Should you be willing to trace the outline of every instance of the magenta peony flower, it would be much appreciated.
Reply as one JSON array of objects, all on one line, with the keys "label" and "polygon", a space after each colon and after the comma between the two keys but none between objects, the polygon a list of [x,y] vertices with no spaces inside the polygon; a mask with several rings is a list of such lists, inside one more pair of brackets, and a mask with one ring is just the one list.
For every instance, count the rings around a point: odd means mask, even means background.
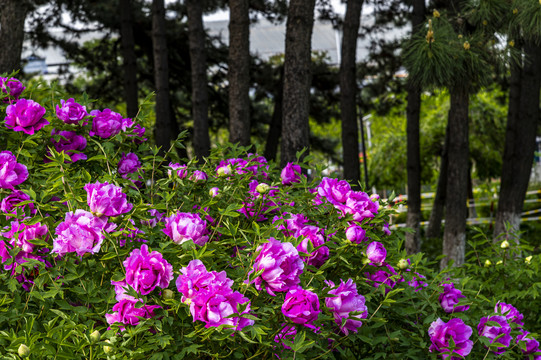
[{"label": "magenta peony flower", "polygon": [[118,172],[123,178],[127,178],[128,174],[134,173],[138,171],[138,170],[142,165],[138,158],[136,154],[132,153],[126,154],[122,153],[122,157],[118,164]]},{"label": "magenta peony flower", "polygon": [[[526,355],[533,355],[533,360],[541,360],[541,350],[539,347],[539,342],[534,338],[529,336],[529,332],[521,329],[521,334],[517,336],[516,342],[518,343],[521,341],[525,343],[525,349],[520,347],[523,354]],[[530,359],[529,357],[525,357],[525,359]]]},{"label": "magenta peony flower", "polygon": [[508,321],[513,322],[521,326],[525,325],[524,324],[522,320],[524,316],[513,306],[509,304],[498,302],[495,307],[494,313],[500,314],[504,316],[505,316]]},{"label": "magenta peony flower", "polygon": [[106,219],[101,219],[84,210],[79,209],[74,212],[70,212],[66,213],[65,220],[57,226],[55,233],[57,236],[53,241],[53,248],[52,252],[61,256],[70,252],[76,252],[80,257],[86,253],[96,253],[99,251],[104,238],[103,230],[107,224]]},{"label": "magenta peony flower", "polygon": [[16,131],[23,131],[25,134],[32,135],[37,131],[50,123],[43,117],[46,111],[44,107],[32,100],[20,99],[15,104],[9,105],[6,109],[5,126]]},{"label": "magenta peony flower", "polygon": [[[364,296],[358,294],[356,286],[352,279],[348,279],[345,283],[341,278],[340,283],[336,289],[331,289],[328,294],[337,296],[333,297],[326,297],[325,302],[326,306],[331,309],[335,319],[335,322],[341,327],[341,331],[348,335],[350,331],[357,332],[357,329],[362,326],[362,322],[360,320],[366,318],[368,314]],[[326,281],[327,285],[332,288],[336,285],[331,281]],[[342,325],[343,319],[347,319],[344,325]],[[358,320],[349,319],[351,317],[356,317]]]},{"label": "magenta peony flower", "polygon": [[83,106],[78,103],[72,98],[71,98],[66,101],[62,99],[60,106],[56,105],[56,114],[58,118],[67,124],[77,124],[87,116],[89,116],[85,106]]},{"label": "magenta peony flower", "polygon": [[177,244],[181,244],[186,241],[191,240],[198,245],[203,245],[208,241],[210,232],[207,227],[207,222],[201,218],[198,214],[190,213],[178,213],[166,218],[165,217],[166,227],[162,231],[172,239]]},{"label": "magenta peony flower", "polygon": [[206,291],[213,287],[218,287],[231,288],[233,281],[229,279],[224,271],[218,273],[214,271],[208,272],[205,266],[200,260],[196,259],[189,262],[188,267],[183,267],[180,271],[181,273],[176,281],[176,285],[179,292],[183,294],[181,301],[185,302],[189,302],[201,291]]},{"label": "magenta peony flower", "polygon": [[354,243],[359,244],[368,239],[366,236],[366,231],[360,226],[353,223],[351,223],[351,224],[346,230],[346,239]]},{"label": "magenta peony flower", "polygon": [[[19,190],[13,190],[10,194],[3,198],[0,204],[0,211],[7,214],[11,214],[16,215],[16,209],[20,203],[26,201],[30,201],[31,199],[27,194]],[[30,212],[33,216],[36,212],[34,204],[32,202],[27,204],[20,206],[23,212],[28,205]]]},{"label": "magenta peony flower", "polygon": [[[111,325],[115,323],[121,323],[125,325],[130,325],[135,326],[140,323],[140,318],[152,318],[154,315],[154,310],[161,307],[158,305],[144,305],[141,307],[136,306],[137,302],[133,300],[127,299],[123,299],[115,304],[112,309],[114,313],[110,314],[105,314],[107,322]],[[120,326],[121,330],[124,330],[124,327]]]},{"label": "magenta peony flower", "polygon": [[165,215],[165,213],[160,213],[158,210],[154,209],[149,209],[148,212],[150,214],[151,218],[148,220],[141,220],[141,224],[152,228],[156,226],[158,223],[162,221]]},{"label": "magenta peony flower", "polygon": [[155,251],[149,252],[148,246],[143,244],[140,249],[134,249],[129,256],[123,263],[126,270],[126,284],[130,285],[139,293],[143,295],[147,295],[158,286],[162,288],[167,288],[173,277],[172,265],[167,262],[163,257],[161,253]]},{"label": "magenta peony flower", "polygon": [[439,299],[441,305],[445,312],[449,313],[466,311],[469,309],[469,305],[464,305],[458,306],[456,305],[459,301],[460,298],[465,298],[461,291],[455,288],[453,283],[448,284],[443,284],[444,292],[440,294]]},{"label": "magenta peony flower", "polygon": [[121,132],[122,127],[123,119],[121,115],[108,109],[104,109],[103,111],[95,110],[91,111],[90,115],[94,117],[92,123],[92,128],[88,135],[92,136],[96,135],[102,138],[108,138],[116,135]]},{"label": "magenta peony flower", "polygon": [[1,235],[9,239],[11,245],[15,245],[21,248],[25,252],[29,253],[33,251],[36,246],[29,241],[33,240],[46,237],[45,238],[46,241],[48,229],[46,225],[42,225],[39,222],[31,225],[28,225],[18,221],[19,220],[15,220],[11,222],[9,231],[0,234]]},{"label": "magenta peony flower", "polygon": [[294,323],[304,325],[313,325],[313,322],[317,319],[320,312],[319,299],[316,293],[300,288],[290,289],[286,295],[282,308],[282,313]]},{"label": "magenta peony flower", "polygon": [[324,177],[320,183],[318,187],[318,192],[319,196],[324,197],[331,203],[334,205],[337,205],[345,203],[348,197],[346,196],[351,189],[350,185],[347,181],[328,178]]},{"label": "magenta peony flower", "polygon": [[16,78],[12,78],[0,77],[0,89],[3,93],[7,94],[15,99],[18,99],[21,94],[24,90],[25,88],[21,82],[17,79]]},{"label": "magenta peony flower", "polygon": [[84,188],[87,192],[87,203],[92,213],[99,217],[104,216],[117,216],[129,212],[133,208],[132,204],[127,202],[126,195],[123,193],[121,188],[107,182],[103,183],[96,182],[95,184],[86,184]]},{"label": "magenta peony flower", "polygon": [[172,172],[172,171],[176,170],[176,173],[179,178],[184,179],[187,175],[187,166],[185,165],[181,165],[177,163],[174,163],[170,162],[169,164],[170,170],[168,170],[168,175],[171,176]]},{"label": "magenta peony flower", "polygon": [[295,326],[284,324],[282,324],[282,330],[275,336],[274,341],[279,344],[280,344],[286,349],[290,349],[292,348],[284,343],[284,339],[285,339],[289,341],[294,342],[295,337],[297,332]]},{"label": "magenta peony flower", "polygon": [[205,328],[216,327],[223,325],[227,325],[232,326],[234,330],[241,330],[246,326],[253,325],[254,321],[248,318],[234,317],[229,316],[238,313],[237,306],[246,304],[246,307],[242,314],[246,314],[250,312],[250,300],[237,291],[233,291],[229,288],[217,286],[210,288],[205,291],[200,291],[190,304],[190,311],[193,317],[194,322],[198,320],[205,322]]},{"label": "magenta peony flower", "polygon": [[[51,133],[52,136],[59,134],[60,138],[57,142],[53,137],[51,140],[56,151],[60,152],[64,151],[71,159],[74,162],[87,159],[87,155],[74,151],[81,151],[85,149],[87,144],[86,138],[84,136],[78,135],[73,131],[58,131],[54,128]],[[50,162],[50,159],[45,159],[45,162]],[[46,155],[50,156],[50,152]]]},{"label": "magenta peony flower", "polygon": [[16,162],[17,160],[15,156],[9,151],[2,151],[0,154],[0,188],[2,188],[14,190],[14,186],[18,185],[24,182],[28,177],[28,171],[26,166],[22,164]]},{"label": "magenta peony flower", "polygon": [[372,265],[381,266],[382,266],[386,258],[387,252],[384,246],[380,242],[374,241],[369,244],[367,248],[366,253],[367,258],[371,261]]},{"label": "magenta peony flower", "polygon": [[136,301],[137,299],[134,297],[126,293],[129,287],[127,285],[125,280],[121,281],[111,281],[111,283],[115,288],[115,298],[117,301],[121,301],[125,299]]},{"label": "magenta peony flower", "polygon": [[[511,328],[509,325],[505,316],[491,316],[489,317],[482,317],[479,324],[477,328],[479,336],[487,337],[490,341],[491,344],[495,341],[504,346],[502,347],[497,347],[497,350],[493,352],[498,355],[506,351],[506,348],[509,347],[512,338],[510,334]],[[492,325],[487,325],[488,321],[497,323],[500,326]]]},{"label": "magenta peony flower", "polygon": [[220,193],[220,189],[217,187],[213,187],[209,189],[209,194],[211,197],[215,197],[219,195]]},{"label": "magenta peony flower", "polygon": [[344,214],[351,214],[356,222],[361,222],[365,219],[369,218],[373,218],[378,212],[379,204],[371,200],[369,196],[366,193],[358,191],[351,191],[346,194],[346,200],[344,204],[337,204],[336,207]]},{"label": "magenta peony flower", "polygon": [[261,275],[252,280],[258,290],[261,289],[262,284],[265,284],[267,292],[271,295],[275,296],[274,292],[284,292],[297,287],[300,282],[299,276],[303,271],[304,265],[295,247],[289,242],[283,243],[271,237],[268,242],[259,246],[256,251],[258,255],[253,266],[253,270],[249,274],[263,270]]},{"label": "magenta peony flower", "polygon": [[[417,292],[428,286],[428,284],[424,281],[421,279],[426,279],[426,276],[423,275],[418,273],[413,273],[415,274],[412,279],[413,280],[408,281],[408,285],[414,288],[414,291]],[[409,270],[410,269],[406,270],[409,271]]]},{"label": "magenta peony flower", "polygon": [[393,267],[387,264],[386,264],[384,268],[376,271],[372,274],[368,273],[364,273],[368,283],[375,287],[379,287],[381,285],[385,285],[385,295],[399,282],[405,281],[403,279],[397,280],[392,280],[393,276],[397,275],[397,274]]},{"label": "magenta peony flower", "polygon": [[300,178],[302,171],[300,166],[296,164],[291,163],[287,163],[287,165],[285,166],[281,172],[281,180],[283,185],[291,185],[292,183],[296,183],[300,182]]},{"label": "magenta peony flower", "polygon": [[436,351],[442,353],[449,353],[451,350],[450,340],[455,344],[452,354],[456,354],[458,356],[454,356],[447,354],[442,354],[442,359],[459,360],[466,356],[471,352],[473,345],[473,341],[468,339],[472,336],[472,329],[464,323],[462,319],[456,318],[451,319],[446,323],[439,318],[432,323],[428,331],[432,344],[429,349],[430,352]]},{"label": "magenta peony flower", "polygon": [[[307,253],[311,255],[308,257],[302,257],[302,260],[308,264],[313,266],[317,268],[321,267],[326,261],[329,257],[329,250],[327,246],[322,246],[325,242],[321,229],[315,226],[305,226],[299,231],[298,235],[304,238],[297,247],[297,251]],[[309,253],[308,248],[308,243],[310,242],[313,248],[318,248],[316,249]]]},{"label": "magenta peony flower", "polygon": [[301,229],[305,227],[308,222],[310,221],[307,217],[302,214],[284,213],[282,217],[274,216],[273,223],[280,219],[284,220],[285,224],[279,225],[276,227],[283,232],[285,236],[291,236],[298,237]]}]

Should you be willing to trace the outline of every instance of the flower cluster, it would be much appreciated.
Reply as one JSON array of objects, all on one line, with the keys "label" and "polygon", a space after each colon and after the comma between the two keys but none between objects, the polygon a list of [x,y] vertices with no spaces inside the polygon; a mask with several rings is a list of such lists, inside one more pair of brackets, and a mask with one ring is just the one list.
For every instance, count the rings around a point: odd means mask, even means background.
[{"label": "flower cluster", "polygon": [[172,266],[163,258],[162,254],[156,251],[149,252],[148,246],[143,244],[140,249],[133,250],[129,257],[123,263],[126,270],[126,284],[131,286],[139,293],[143,295],[147,295],[158,286],[162,288],[167,288],[173,277],[173,273]]},{"label": "flower cluster", "polygon": [[87,193],[87,203],[92,213],[99,217],[106,216],[114,217],[129,212],[133,208],[132,204],[127,202],[126,194],[122,193],[122,188],[106,182],[104,183],[97,182],[93,184],[86,184],[84,188]]},{"label": "flower cluster", "polygon": [[55,233],[57,236],[53,241],[53,247],[52,252],[62,256],[71,252],[75,252],[80,256],[89,253],[93,254],[99,251],[104,239],[104,235],[103,231],[107,224],[106,218],[99,218],[84,210],[79,209],[74,212],[70,212],[66,213],[64,221],[57,226]]},{"label": "flower cluster", "polygon": [[182,301],[190,306],[190,310],[194,322],[199,320],[205,323],[205,327],[217,327],[221,325],[226,325],[235,330],[241,330],[245,327],[254,324],[253,320],[244,317],[230,316],[234,314],[248,314],[250,311],[250,303],[249,299],[237,291],[232,290],[233,281],[229,279],[224,271],[220,272],[211,271],[209,272],[201,261],[196,259],[191,261],[188,265],[180,270],[181,273],[176,281],[176,285],[179,292],[182,293]]},{"label": "flower cluster", "polygon": [[162,231],[173,240],[176,244],[181,244],[186,241],[191,240],[198,245],[203,245],[208,241],[210,232],[207,227],[207,222],[201,218],[198,214],[192,213],[178,213],[165,218],[165,227]]},{"label": "flower cluster", "polygon": [[[328,295],[335,295],[335,297],[326,297],[325,302],[326,306],[331,309],[336,323],[344,334],[348,335],[350,331],[357,332],[357,329],[362,326],[362,321],[360,319],[366,318],[368,314],[364,296],[358,294],[356,286],[352,279],[348,279],[345,283],[341,278],[339,286],[337,286],[331,281],[326,281],[327,285],[332,289],[328,291]],[[351,319],[352,317],[359,319],[357,320]]]}]

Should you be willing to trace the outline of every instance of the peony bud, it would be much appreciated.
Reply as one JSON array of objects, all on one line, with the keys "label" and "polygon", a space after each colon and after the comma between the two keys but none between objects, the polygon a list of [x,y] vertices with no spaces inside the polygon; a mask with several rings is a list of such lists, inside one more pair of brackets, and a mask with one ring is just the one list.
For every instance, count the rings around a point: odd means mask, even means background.
[{"label": "peony bud", "polygon": [[215,197],[219,195],[219,188],[215,187],[211,187],[213,188],[209,189],[209,194],[211,197]]},{"label": "peony bud", "polygon": [[228,164],[229,165],[219,167],[217,170],[217,175],[220,177],[225,177],[231,175],[232,171],[232,169],[230,165]]},{"label": "peony bud", "polygon": [[496,265],[499,265],[504,263],[502,262],[504,261],[500,260],[498,261],[497,261]]},{"label": "peony bud", "polygon": [[397,266],[398,266],[399,269],[403,270],[407,269],[409,265],[407,260],[405,259],[400,259]]},{"label": "peony bud", "polygon": [[90,340],[92,344],[93,344],[99,341],[101,336],[100,332],[97,329],[90,334]]},{"label": "peony bud", "polygon": [[256,191],[261,194],[265,194],[269,191],[270,187],[268,184],[264,183],[257,184]]},{"label": "peony bud", "polygon": [[18,353],[20,357],[24,358],[29,356],[30,352],[30,350],[28,346],[24,344],[21,344],[18,349]]},{"label": "peony bud", "polygon": [[166,290],[163,290],[162,295],[163,299],[173,299],[174,297],[174,292],[168,289],[164,289]]},{"label": "peony bud", "polygon": [[525,258],[525,262],[526,264],[530,264],[532,259],[532,256],[529,256]]},{"label": "peony bud", "polygon": [[467,41],[465,41],[463,45],[463,46],[465,50],[469,50],[470,48],[471,47],[469,42]]},{"label": "peony bud", "polygon": [[[104,353],[107,354],[111,353],[113,351],[113,347],[106,345],[104,345],[103,348]],[[105,342],[110,344],[111,342],[111,341],[107,339],[106,341],[105,339]]]},{"label": "peony bud", "polygon": [[501,248],[504,249],[505,249],[509,248],[509,244],[510,245],[508,241],[506,240],[504,240],[501,244]]},{"label": "peony bud", "polygon": [[486,261],[485,259],[484,267],[488,267],[487,268],[491,266],[492,264],[492,263],[488,258]]},{"label": "peony bud", "polygon": [[433,17],[438,18],[440,17],[440,13],[436,10],[434,10],[433,13]]}]

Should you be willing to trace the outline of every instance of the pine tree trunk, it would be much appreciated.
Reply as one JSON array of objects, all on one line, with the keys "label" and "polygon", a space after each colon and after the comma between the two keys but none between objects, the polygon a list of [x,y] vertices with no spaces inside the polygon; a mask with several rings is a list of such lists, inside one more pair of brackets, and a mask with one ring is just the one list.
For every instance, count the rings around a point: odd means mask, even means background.
[{"label": "pine tree trunk", "polygon": [[229,59],[228,70],[229,92],[229,130],[230,132],[229,141],[244,146],[250,146],[250,101],[249,97],[250,75],[250,60],[249,25],[250,21],[249,16],[249,0],[229,0],[230,13],[229,34]]},{"label": "pine tree trunk", "polygon": [[154,59],[154,73],[156,92],[156,102],[155,111],[156,115],[155,130],[155,137],[156,145],[161,148],[160,151],[162,155],[169,150],[171,145],[171,141],[176,139],[178,132],[178,126],[171,121],[169,90],[168,50],[167,46],[165,26],[165,15],[164,0],[153,0],[152,7],[153,18],[152,27],[152,32]]},{"label": "pine tree trunk", "polygon": [[[407,160],[408,208],[406,226],[413,229],[414,233],[406,233],[405,247],[408,254],[412,254],[420,251],[421,247],[420,227],[421,215],[421,171],[420,148],[420,130],[421,88],[410,83],[408,86],[407,105]],[[412,25],[412,35],[415,34],[424,22],[425,12],[425,0],[416,0],[413,2]]]},{"label": "pine tree trunk", "polygon": [[426,232],[426,237],[430,239],[435,238],[439,238],[441,235],[441,224],[444,212],[447,189],[448,163],[449,130],[447,126],[443,150],[440,162],[440,169],[436,193],[434,199],[431,213],[429,219],[429,221]]},{"label": "pine tree trunk", "polygon": [[131,0],[120,0],[121,34],[123,65],[124,95],[127,107],[127,116],[130,118],[134,118],[138,112],[138,93],[137,76],[136,57],[134,47],[134,42]]},{"label": "pine tree trunk", "polygon": [[[283,112],[282,140],[281,145],[281,164],[283,168],[289,162],[297,162],[296,152],[309,148],[309,106],[311,75],[310,65],[311,61],[311,37],[314,19],[315,0],[290,0],[289,4],[286,28],[284,71]],[[303,154],[307,155],[308,151]]]},{"label": "pine tree trunk", "polygon": [[282,114],[283,98],[283,65],[280,69],[280,75],[274,98],[275,102],[271,122],[267,136],[266,144],[264,153],[264,157],[269,161],[273,161],[276,160],[277,152],[282,128],[283,112]]},{"label": "pine tree trunk", "polygon": [[204,156],[210,155],[210,143],[208,119],[207,67],[206,61],[205,34],[202,17],[202,4],[200,0],[186,0],[188,19],[189,41],[189,47],[191,67],[192,93],[193,140],[194,151],[197,158],[202,161]]},{"label": "pine tree trunk", "polygon": [[512,67],[509,107],[501,181],[501,185],[494,232],[494,241],[498,240],[499,235],[506,232],[506,222],[510,225],[509,232],[519,231],[520,219],[530,176],[535,150],[535,140],[540,116],[539,111],[539,104],[541,77],[541,48],[532,44],[524,44],[525,63],[521,74],[519,68]]},{"label": "pine tree trunk", "polygon": [[345,179],[350,180],[354,185],[358,185],[360,178],[359,145],[358,133],[359,133],[357,114],[357,104],[356,100],[357,96],[356,57],[357,43],[363,0],[348,0],[343,29],[343,35],[341,47],[340,82],[340,103],[344,175]]},{"label": "pine tree trunk", "polygon": [[24,36],[24,25],[26,17],[30,9],[28,2],[24,0],[0,0],[0,44],[1,48],[0,55],[0,74],[4,72],[10,73],[13,71],[21,69],[21,55]]},{"label": "pine tree trunk", "polygon": [[440,264],[441,268],[446,267],[450,261],[454,261],[454,266],[459,266],[464,263],[467,210],[467,197],[469,161],[468,117],[469,105],[469,94],[466,87],[458,87],[450,90],[451,100],[451,106],[449,114],[449,126],[448,169],[446,203],[446,221],[443,240],[443,255],[445,255]]}]

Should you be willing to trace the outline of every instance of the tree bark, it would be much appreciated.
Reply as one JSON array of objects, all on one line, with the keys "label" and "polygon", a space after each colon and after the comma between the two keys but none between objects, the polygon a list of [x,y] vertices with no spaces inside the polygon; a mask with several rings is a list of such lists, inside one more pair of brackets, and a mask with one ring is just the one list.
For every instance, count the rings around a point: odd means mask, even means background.
[{"label": "tree bark", "polygon": [[445,204],[447,189],[448,163],[449,130],[447,125],[445,140],[440,162],[440,170],[436,193],[434,198],[433,205],[426,232],[426,238],[439,238],[441,235],[441,224],[443,216]]},{"label": "tree bark", "polygon": [[[315,0],[290,0],[287,19],[286,29],[284,73],[283,108],[283,120],[281,150],[281,164],[283,168],[289,162],[297,162],[296,153],[304,148],[309,149],[309,104],[311,77],[311,36],[313,27]],[[307,155],[308,151],[303,154]]]},{"label": "tree bark", "polygon": [[[499,240],[499,236],[504,233],[515,233],[519,230],[520,220],[531,171],[534,155],[537,130],[540,116],[539,111],[539,104],[541,77],[541,47],[533,44],[524,44],[525,63],[522,71],[516,66],[512,67],[509,105],[504,154],[502,167],[501,186],[494,230],[494,241]],[[507,231],[506,227],[507,222],[510,226]]]},{"label": "tree bark", "polygon": [[14,71],[21,69],[21,58],[22,46],[24,38],[24,25],[27,14],[30,10],[30,6],[28,2],[24,0],[0,0],[0,42],[2,49],[0,52],[0,74],[5,72],[9,74]]},{"label": "tree bark", "polygon": [[202,4],[200,0],[186,0],[188,17],[189,47],[191,67],[192,93],[193,138],[193,143],[195,155],[202,162],[204,157],[210,155],[210,142],[208,120],[207,67],[206,61],[205,34],[202,17]]},{"label": "tree bark", "polygon": [[228,70],[229,92],[229,130],[230,132],[229,141],[244,146],[250,146],[250,101],[249,97],[250,75],[250,49],[249,36],[250,32],[249,27],[250,23],[249,14],[249,0],[229,0],[230,13],[229,34],[229,57]]},{"label": "tree bark", "polygon": [[156,115],[155,132],[155,137],[156,145],[161,148],[160,151],[162,155],[171,147],[171,141],[175,140],[178,133],[178,126],[171,121],[170,107],[168,55],[165,26],[165,15],[164,0],[153,0],[152,7],[153,17],[152,32],[154,59],[154,72],[156,92],[156,104],[155,111]]},{"label": "tree bark", "polygon": [[276,160],[277,152],[282,128],[283,112],[282,114],[283,98],[283,65],[280,68],[280,74],[278,86],[275,93],[274,100],[275,100],[274,105],[273,114],[271,120],[271,122],[267,136],[266,147],[265,145],[264,157],[269,161]]},{"label": "tree bark", "polygon": [[358,132],[359,132],[357,117],[357,104],[356,100],[357,96],[356,59],[357,40],[358,36],[363,0],[348,0],[343,29],[343,36],[341,46],[340,83],[340,105],[343,155],[344,171],[344,178],[351,181],[357,187],[360,179],[359,144]]},{"label": "tree bark", "polygon": [[127,116],[130,118],[134,118],[138,112],[138,96],[137,73],[134,36],[133,33],[132,6],[132,0],[120,0],[121,33],[121,37],[123,61],[123,65],[124,95],[127,107]]},{"label": "tree bark", "polygon": [[447,266],[452,259],[455,267],[464,264],[467,209],[467,190],[469,153],[468,124],[469,96],[467,87],[461,86],[450,90],[451,100],[451,106],[449,114],[449,123],[448,127],[449,135],[448,160],[447,194],[446,197],[446,221],[443,240],[443,255],[445,256],[441,261],[440,265],[442,269]]},{"label": "tree bark", "polygon": [[[407,254],[413,254],[421,250],[420,224],[421,218],[421,170],[420,147],[420,130],[421,88],[410,83],[408,84],[407,105],[407,178],[408,211],[407,214],[406,226],[413,229],[414,233],[406,233],[405,246]],[[413,2],[412,25],[412,36],[416,33],[424,22],[425,14],[425,0],[416,0]]]}]

